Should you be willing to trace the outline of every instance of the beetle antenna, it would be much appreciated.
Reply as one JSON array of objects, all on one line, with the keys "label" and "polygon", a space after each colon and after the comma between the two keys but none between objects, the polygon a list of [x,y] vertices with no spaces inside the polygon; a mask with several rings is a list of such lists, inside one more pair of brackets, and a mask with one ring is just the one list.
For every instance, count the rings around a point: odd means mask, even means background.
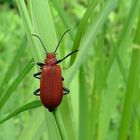
[{"label": "beetle antenna", "polygon": [[34,34],[31,35],[37,37],[40,41],[43,47],[46,52],[47,53],[48,53],[46,49],[44,44],[43,43],[41,39],[38,35]]},{"label": "beetle antenna", "polygon": [[54,53],[56,52],[63,38],[68,31],[70,31],[70,29],[67,30],[63,33],[61,37],[55,50]]}]

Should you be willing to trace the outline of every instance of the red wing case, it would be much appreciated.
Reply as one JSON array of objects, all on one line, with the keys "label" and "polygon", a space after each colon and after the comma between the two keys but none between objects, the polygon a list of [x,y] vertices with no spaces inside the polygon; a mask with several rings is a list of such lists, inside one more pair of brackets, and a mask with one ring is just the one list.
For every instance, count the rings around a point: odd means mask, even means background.
[{"label": "red wing case", "polygon": [[50,111],[56,108],[61,102],[63,95],[63,89],[61,73],[61,69],[59,65],[49,66],[44,65],[42,70],[42,74],[40,84],[40,97],[42,102],[44,106],[50,110]]}]

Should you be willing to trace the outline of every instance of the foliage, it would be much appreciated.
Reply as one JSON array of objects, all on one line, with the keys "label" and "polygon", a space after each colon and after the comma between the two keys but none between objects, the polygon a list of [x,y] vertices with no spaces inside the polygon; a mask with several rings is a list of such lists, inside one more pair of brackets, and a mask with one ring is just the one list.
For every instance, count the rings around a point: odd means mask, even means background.
[{"label": "foliage", "polygon": [[[17,10],[9,8],[8,4],[1,5],[0,22],[1,23],[0,30],[0,58],[1,77],[0,94],[0,123],[1,128],[0,135],[0,140],[14,139],[25,140],[45,140],[72,140],[128,140],[139,140],[140,134],[140,113],[139,90],[140,85],[139,81],[140,61],[140,2],[139,0],[126,0],[108,0],[104,1],[98,0],[73,0],[69,1],[55,0],[31,0],[26,2],[23,0],[17,0],[16,5],[20,14],[20,18],[17,14]],[[63,40],[57,53],[57,58],[62,58],[68,53],[75,49],[80,51],[61,64],[63,77],[65,78],[64,85],[70,89],[70,94],[65,96],[60,106],[52,114],[40,104],[40,100],[32,95],[33,91],[39,85],[39,81],[33,80],[32,74],[40,68],[33,70],[33,64],[37,62],[44,62],[45,54],[42,45],[37,39],[32,37],[31,34],[37,34],[42,40],[45,45],[48,52],[52,52],[55,48],[63,32],[68,29],[70,30]],[[25,31],[26,37],[23,37]],[[26,47],[28,41],[28,49]],[[30,59],[34,58],[34,62]]]}]

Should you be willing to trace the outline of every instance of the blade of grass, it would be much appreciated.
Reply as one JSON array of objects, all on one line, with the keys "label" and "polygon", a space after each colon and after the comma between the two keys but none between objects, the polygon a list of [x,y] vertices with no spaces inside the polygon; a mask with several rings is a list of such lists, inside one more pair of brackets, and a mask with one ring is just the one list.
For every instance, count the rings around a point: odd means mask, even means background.
[{"label": "blade of grass", "polygon": [[137,117],[134,116],[132,125],[131,138],[133,140],[139,140],[140,135],[140,131],[138,122]]},{"label": "blade of grass", "polygon": [[100,33],[98,41],[96,46],[94,46],[95,55],[93,59],[96,60],[91,63],[91,65],[95,66],[94,67],[94,79],[92,92],[91,97],[90,106],[89,115],[90,113],[89,117],[90,115],[89,124],[89,137],[93,137],[93,139],[96,135],[97,131],[96,132],[97,128],[96,125],[99,117],[99,113],[97,113],[99,109],[100,97],[100,95],[96,92],[99,86],[100,81],[100,77],[102,77],[104,69],[102,67],[104,64],[106,58],[105,54],[102,53],[104,49],[105,37],[105,29],[104,27],[101,33]]},{"label": "blade of grass", "polygon": [[[62,133],[65,133],[65,129],[64,132],[61,133],[60,126],[61,128],[61,124],[59,127],[59,124],[58,124],[56,119],[54,115],[54,113],[51,113],[45,110],[44,109],[45,116],[45,120],[47,121],[45,121],[47,125],[46,125],[49,137],[50,140],[57,139],[58,140],[62,140],[64,135],[66,134],[63,135]],[[63,121],[62,124],[63,126]]]},{"label": "blade of grass", "polygon": [[17,1],[17,5],[20,12],[20,14],[22,18],[25,30],[27,35],[29,46],[30,52],[33,57],[37,63],[40,57],[41,59],[41,54],[37,52],[40,52],[39,48],[36,46],[38,46],[37,43],[36,43],[31,35],[33,32],[32,26],[29,14],[28,13],[26,5],[24,0],[17,0],[16,3]]},{"label": "blade of grass", "polygon": [[[133,0],[132,6],[131,6],[129,14],[126,20],[126,24],[125,22],[123,30],[119,36],[118,42],[117,40],[115,47],[116,45],[118,50],[126,46],[126,44],[124,43],[128,42],[129,38],[131,38],[131,34],[133,30],[133,27],[134,23],[137,13],[139,6],[140,1],[136,0],[134,2]],[[110,58],[106,68],[103,76],[101,80],[99,91],[96,92],[100,93],[102,89],[102,87],[104,87],[105,82],[107,78],[113,63],[115,59],[114,60],[115,56],[114,51],[113,49],[111,53],[110,51],[111,56],[110,54]]]},{"label": "blade of grass", "polygon": [[136,105],[133,105],[133,109],[135,114],[138,121],[139,129],[140,127],[140,115],[139,108],[136,107]]},{"label": "blade of grass", "polygon": [[114,42],[111,36],[110,35],[111,43],[110,41],[110,46],[112,46],[114,54],[117,60],[118,65],[121,73],[124,80],[124,82],[127,86],[127,77],[125,69],[121,58],[117,50],[117,47]]},{"label": "blade of grass", "polygon": [[112,120],[112,115],[116,110],[117,106],[117,102],[116,97],[117,97],[120,90],[118,87],[118,86],[120,82],[121,81],[119,75],[120,77],[120,71],[118,67],[117,63],[114,63],[113,67],[112,68],[108,78],[106,82],[107,88],[104,87],[104,90],[100,93],[98,93],[99,99],[99,107],[100,105],[99,112],[99,117],[97,124],[98,124],[97,135],[96,140],[104,140],[108,139],[108,133],[110,130],[110,123]]},{"label": "blade of grass", "polygon": [[[38,33],[39,31],[40,35],[43,34],[46,27],[47,24],[47,26],[46,33],[44,34],[44,38],[47,33],[49,36],[47,37],[47,41],[51,42],[50,43],[49,47],[51,51],[54,50],[55,43],[57,40],[54,26],[52,16],[51,18],[52,14],[51,16],[49,5],[47,0],[47,3],[43,0],[39,1],[32,1],[33,5],[32,3],[33,12],[35,15],[35,17],[33,17],[33,22],[36,22],[35,27]],[[60,137],[59,135],[63,134],[63,137],[67,138],[66,137],[70,138],[74,140],[74,138],[73,138],[75,134],[74,135],[74,131],[70,137],[66,136],[67,134],[68,136],[71,131],[73,131],[73,127],[72,129],[71,125],[65,125],[65,124],[62,120],[61,116],[57,115],[56,114],[56,118],[55,116],[54,119],[49,115],[51,114],[46,111],[46,115],[45,119],[46,118],[48,117],[50,121],[48,124],[47,118],[46,120],[47,128],[49,129],[49,124],[50,122],[51,123],[51,127],[53,130],[47,130],[49,131],[50,140],[51,139],[56,139],[57,136],[58,138]],[[55,135],[50,135],[52,132],[59,130],[59,133],[55,133],[57,134]],[[65,130],[67,129],[63,129],[63,125],[64,126],[71,130],[70,132],[68,131]],[[57,129],[59,128],[59,124],[55,122],[61,122],[62,122],[60,126],[61,128],[62,129]],[[46,7],[44,3],[48,4],[47,5]],[[40,24],[41,20],[43,24]],[[49,14],[46,14],[46,12],[47,10],[48,11],[47,13]],[[44,17],[46,17],[45,20],[44,22]],[[41,9],[37,8],[40,7],[41,7]],[[41,27],[41,25],[43,26],[45,27]],[[70,120],[71,120],[70,116],[69,119]],[[69,121],[70,123],[72,122],[70,121]],[[40,13],[41,15],[38,14]],[[47,20],[50,19],[52,20]],[[44,24],[45,22],[46,24]],[[58,134],[58,136],[56,135]],[[43,15],[45,16],[42,16]],[[41,28],[43,29],[40,29]],[[54,120],[55,118],[55,121]]]},{"label": "blade of grass", "polygon": [[[68,136],[66,136],[70,139],[73,138],[71,139],[75,140],[77,139],[77,135],[76,134],[74,120],[73,115],[71,111],[70,102],[67,96],[66,95],[63,99],[63,102],[62,102],[60,107],[59,105],[59,109],[61,113],[62,118],[64,127],[65,127],[65,130]],[[61,119],[60,121],[58,117],[58,121],[62,122],[61,121]],[[59,115],[58,113],[57,117]]]},{"label": "blade of grass", "polygon": [[[34,21],[32,21],[35,27],[35,31],[39,32],[40,34],[44,33],[44,39],[47,33],[44,32],[44,28],[46,32],[46,24],[48,25],[47,28],[48,29],[47,31],[49,35],[48,38],[47,38],[50,44],[49,47],[55,46],[56,45],[52,45],[57,41],[55,31],[53,25],[53,21],[48,20],[48,18],[50,19],[52,18],[51,15],[48,3],[48,1],[40,0],[42,1],[31,1],[30,6],[32,9],[34,13],[35,11],[37,15],[34,16],[35,17],[31,19]],[[23,21],[25,25],[25,27],[29,41],[29,42],[33,47],[37,48],[37,44],[35,47],[35,45],[30,35],[31,35],[32,31],[32,27],[30,21],[28,12],[24,2],[22,1],[17,1],[20,12],[23,19]],[[53,131],[52,131],[49,132],[53,132],[52,136],[51,134],[50,136],[50,139],[55,139],[58,137],[59,138],[59,132],[58,134],[57,132],[55,136],[54,131],[57,131],[57,128],[55,124],[55,121],[51,121],[52,119],[52,117],[51,116],[49,120],[47,120],[51,123],[51,127],[48,127],[48,132],[51,128],[54,128]],[[36,53],[33,54],[34,58],[41,58],[41,55],[39,55]],[[34,131],[33,130],[32,137],[36,135]],[[42,25],[43,27],[40,26],[40,21],[42,21],[43,25]],[[43,15],[47,18],[45,18],[41,15],[40,15],[43,11]],[[35,51],[37,49],[30,49],[31,51]],[[37,20],[37,16],[40,17],[38,22]],[[25,138],[23,134],[21,138],[21,139]],[[47,123],[46,121],[47,127],[48,125],[48,121]],[[40,28],[42,28],[41,32],[40,29]],[[41,8],[37,8],[40,7],[41,5]],[[47,118],[49,115],[48,113]],[[40,127],[38,126],[37,126],[38,128]],[[45,11],[47,10],[48,12]],[[37,22],[36,24],[34,23]],[[55,34],[55,39],[54,37]],[[39,59],[34,59],[37,60]],[[43,121],[42,118],[41,120]],[[49,26],[50,24],[50,28]],[[50,34],[51,32],[51,36]],[[40,52],[39,50],[38,52]],[[26,133],[26,130],[25,131]]]},{"label": "blade of grass", "polygon": [[126,140],[127,138],[129,126],[130,119],[132,108],[133,100],[135,93],[136,92],[138,87],[137,88],[138,84],[138,76],[140,68],[139,69],[140,61],[139,63],[140,55],[140,50],[135,48],[133,51],[131,65],[128,79],[128,83],[127,90],[125,94],[125,99],[124,103],[123,112],[122,116],[120,129],[119,134],[119,139],[122,140]]},{"label": "blade of grass", "polygon": [[[126,24],[124,25],[127,25],[123,27],[125,27],[121,35],[120,34],[120,38],[118,42],[116,43],[120,45],[121,46],[114,45],[117,46],[119,48],[124,47],[124,44],[126,44],[122,41],[125,41],[126,43],[127,39],[132,35],[130,34],[133,28],[132,29],[133,25],[133,24],[135,20],[134,20],[136,17],[137,12],[138,4],[136,8],[135,5],[136,5],[136,1],[135,1],[132,6],[130,12],[129,16],[128,16]],[[96,92],[101,93],[102,88],[103,89],[102,87],[104,87],[103,82],[105,85],[105,82],[109,73],[109,69],[107,68],[111,68],[111,64],[113,63],[113,60],[114,59],[110,58],[109,61],[112,61],[112,63],[108,64],[106,68],[106,73],[105,71],[106,75],[105,73],[102,78],[104,79],[101,79],[101,84],[99,89],[98,87],[99,91]],[[113,53],[109,53],[114,57],[115,57],[114,50],[113,51],[112,49]],[[103,135],[101,131],[101,136]],[[126,33],[126,35],[122,34],[125,33]],[[135,10],[134,9],[135,6]]]},{"label": "blade of grass", "polygon": [[42,1],[31,1],[32,9],[32,15],[33,25],[35,30],[41,38],[43,42],[47,47],[47,51],[49,52],[53,52],[54,51],[57,44],[57,39],[54,25],[53,20],[50,9],[48,1],[44,0],[40,0]]},{"label": "blade of grass", "polygon": [[6,121],[19,114],[25,111],[36,108],[42,106],[41,102],[37,100],[35,101],[33,101],[24,105],[21,107],[20,107],[11,113],[7,115],[7,116],[0,120],[0,124]]},{"label": "blade of grass", "polygon": [[10,80],[12,76],[12,75],[16,69],[20,60],[21,56],[22,58],[22,54],[23,54],[25,49],[27,45],[27,39],[25,36],[21,44],[17,50],[13,59],[10,66],[9,67],[6,73],[5,74],[4,78],[0,86],[0,94],[1,92],[0,97],[1,98],[4,92],[5,84],[7,87],[9,80],[10,82]]},{"label": "blade of grass", "polygon": [[37,140],[41,139],[45,129],[46,132],[44,118],[43,109],[43,108],[42,107],[40,108],[36,108],[36,111],[35,109],[31,117],[30,118],[30,119],[27,123],[27,125],[22,132],[18,138],[18,140]]},{"label": "blade of grass", "polygon": [[8,100],[9,98],[14,92],[16,88],[25,77],[28,73],[33,67],[33,61],[31,60],[25,67],[13,82],[9,87],[3,96],[0,102],[0,109],[3,107]]},{"label": "blade of grass", "polygon": [[[133,28],[132,28],[133,27],[133,23],[134,21],[132,21],[132,19],[134,20],[136,17],[135,17],[136,16],[136,12],[138,11],[136,10],[138,7],[135,7],[136,3],[135,3],[136,1],[135,0],[133,4],[132,7],[131,7],[132,9],[130,10],[130,15],[129,16],[131,15],[131,17],[128,18],[132,18],[131,20],[129,19],[128,19],[126,24],[127,26],[125,26],[125,30],[124,29],[122,33],[124,32],[124,33],[129,33],[127,35],[121,34],[122,39],[121,37],[119,41],[121,41],[121,43],[120,42],[117,42],[120,46],[118,46],[118,49],[119,47],[123,47],[124,48],[124,45],[126,44],[126,42],[129,42],[126,39],[128,39],[128,37],[130,37],[130,31],[132,31]],[[104,137],[104,133],[107,130],[104,128],[104,129],[102,129],[102,132],[100,132],[100,135],[101,137],[103,136]],[[98,92],[101,93],[102,87],[103,87],[103,84],[102,83],[100,87]],[[116,55],[114,54],[114,50],[112,50],[113,52],[111,53],[114,58]],[[107,122],[107,120],[108,120],[109,116],[107,117],[107,119],[105,119],[106,121],[103,121],[103,122]],[[134,7],[136,8],[136,9],[135,9],[136,11],[133,11],[134,9],[133,9]],[[114,62],[112,61],[112,58],[109,59],[109,61],[111,61]],[[101,80],[103,82],[107,81],[104,79],[104,80]],[[107,124],[103,124],[103,126],[107,126]],[[113,79],[117,79],[119,77],[113,78]],[[111,71],[108,69],[107,72]],[[133,11],[133,15],[132,15],[132,11]],[[103,75],[103,77],[106,75],[107,76],[106,74],[105,75]],[[126,31],[126,29],[129,29]],[[127,81],[125,81],[125,84]],[[111,98],[111,100],[114,100]],[[112,105],[115,105],[112,103]],[[113,109],[113,106],[112,106],[112,109]],[[100,138],[102,140],[103,138]],[[130,26],[129,28],[128,26]],[[125,38],[123,39],[123,37]],[[116,88],[114,87],[114,89]],[[111,91],[113,91],[113,89]],[[107,68],[109,65],[106,68]],[[127,80],[126,78],[128,77],[125,78]],[[108,104],[109,104],[109,101]],[[131,11],[131,10],[133,10]],[[123,71],[125,71],[123,70]],[[115,81],[116,82],[116,80]],[[137,1],[138,2],[138,1]],[[138,4],[138,3],[137,4]],[[133,8],[132,7],[133,7]],[[122,35],[123,35],[123,36]],[[124,41],[124,42],[123,42]],[[114,64],[114,63],[113,63]],[[111,66],[111,65],[110,65]],[[114,66],[114,65],[113,65]],[[110,67],[111,68],[111,67]],[[112,70],[112,69],[111,69]],[[106,77],[107,78],[107,77]],[[104,80],[105,80],[105,81]],[[113,87],[113,86],[112,86]],[[114,93],[113,93],[114,94]],[[113,97],[113,96],[112,96]],[[106,112],[105,112],[106,113]],[[103,117],[104,118],[104,117]],[[102,119],[101,119],[102,120]],[[99,121],[100,122],[100,121]],[[119,139],[120,140],[120,139]]]},{"label": "blade of grass", "polygon": [[[95,1],[97,2],[92,2],[87,9],[83,17],[80,22],[78,29],[76,33],[73,45],[73,49],[71,50],[78,50],[80,45],[80,42],[82,38],[83,34],[85,31],[87,27],[89,20],[89,18],[91,18],[97,5],[98,5],[100,1]],[[70,66],[73,64],[76,57],[77,53],[74,55],[72,55],[70,63]]]},{"label": "blade of grass", "polygon": [[108,0],[101,11],[101,13],[99,14],[97,19],[89,25],[89,27],[86,33],[82,42],[81,43],[81,47],[79,48],[80,50],[77,55],[77,60],[76,58],[75,62],[69,70],[70,72],[68,74],[68,78],[66,79],[66,83],[69,84],[76,72],[79,68],[86,58],[89,51],[86,50],[89,50],[89,47],[93,46],[91,45],[94,41],[99,32],[106,20],[111,11],[115,8],[116,4],[116,1],[118,0],[113,1],[115,0]]},{"label": "blade of grass", "polygon": [[[82,43],[81,43],[82,45],[79,52],[78,51],[77,59],[76,59],[74,64],[69,69],[69,71],[65,71],[67,75],[66,78],[67,76],[66,82],[65,82],[67,86],[69,85],[76,73],[79,68],[84,61],[87,56],[90,44],[92,44],[95,39],[97,34],[99,33],[99,29],[101,29],[101,28],[105,22],[110,12],[114,9],[116,3],[117,2],[113,0],[109,0],[104,6],[101,12],[98,17],[94,23],[93,22],[91,23],[89,28],[87,32],[86,33],[85,38],[84,38]],[[69,108],[70,108],[70,104],[68,97],[64,97],[66,98],[64,99],[60,109],[61,109],[62,112],[62,108],[68,112],[62,113],[63,114],[61,115],[66,114],[63,116],[61,116],[65,118],[64,120],[64,124],[67,124],[67,126],[72,125],[72,123],[69,123],[68,119],[71,115],[72,118],[72,114]]]},{"label": "blade of grass", "polygon": [[[61,4],[60,6],[60,2],[55,0],[50,1],[52,2],[55,8],[60,16],[60,17],[64,24],[66,28],[67,29],[71,29],[71,24],[72,26],[71,22],[73,21],[70,21],[63,8]],[[70,35],[72,40],[74,40],[74,36],[73,32],[68,32]]]},{"label": "blade of grass", "polygon": [[58,110],[54,112],[53,113],[54,117],[58,128],[60,133],[61,139],[68,140],[69,140],[68,136],[65,130],[65,126],[64,126],[61,114],[59,110]]},{"label": "blade of grass", "polygon": [[128,81],[127,90],[126,90],[124,102],[122,115],[120,129],[119,133],[119,137],[117,137],[121,140],[126,140],[128,135],[128,131],[130,124],[131,113],[133,104],[133,99],[138,90],[138,88],[139,78],[138,78],[140,67],[140,46],[137,45],[140,45],[140,41],[138,37],[140,34],[140,19],[139,17],[139,21],[137,25],[137,31],[135,37],[134,42],[137,46],[133,48],[132,52],[132,56],[130,68],[128,79]]},{"label": "blade of grass", "polygon": [[81,66],[80,69],[80,80],[79,78],[80,83],[81,87],[80,85],[79,98],[79,135],[78,139],[81,140],[87,140],[89,139],[88,134],[88,128],[87,130],[88,126],[88,96],[87,92],[88,93],[87,91],[86,80],[83,66]]}]

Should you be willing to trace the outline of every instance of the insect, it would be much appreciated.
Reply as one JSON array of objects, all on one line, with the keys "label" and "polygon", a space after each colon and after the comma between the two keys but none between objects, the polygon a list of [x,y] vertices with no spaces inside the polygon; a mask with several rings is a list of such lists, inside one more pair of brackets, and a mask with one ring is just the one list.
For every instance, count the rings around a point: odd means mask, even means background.
[{"label": "insect", "polygon": [[[69,30],[66,30],[62,35],[53,53],[48,53],[42,41],[39,36],[38,36],[34,34],[31,35],[37,37],[40,41],[43,47],[46,52],[46,58],[44,62],[45,63],[37,63],[38,66],[40,66],[41,72],[35,73],[34,76],[35,78],[40,79],[40,88],[34,91],[34,95],[39,96],[40,96],[41,101],[44,106],[51,112],[55,110],[58,107],[62,100],[63,95],[67,94],[71,91],[70,90],[64,87],[62,82],[64,79],[61,75],[61,68],[58,64],[64,60],[71,55],[77,52],[79,50],[75,50],[70,53],[63,58],[64,59],[57,60],[56,57],[56,52],[60,44],[60,43],[64,36]],[[64,90],[64,94],[63,92]],[[40,91],[40,95],[39,93]]]}]

